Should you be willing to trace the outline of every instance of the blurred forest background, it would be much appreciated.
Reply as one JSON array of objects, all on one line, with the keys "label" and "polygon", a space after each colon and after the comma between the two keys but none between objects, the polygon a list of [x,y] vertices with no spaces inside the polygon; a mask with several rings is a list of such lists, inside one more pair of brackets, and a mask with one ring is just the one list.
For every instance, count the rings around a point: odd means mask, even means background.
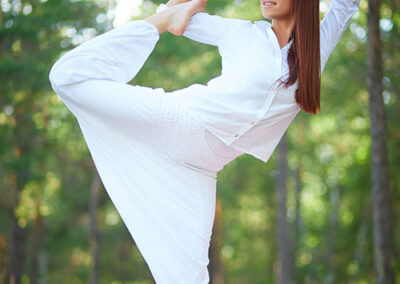
[{"label": "blurred forest background", "polygon": [[[393,0],[361,0],[360,11],[355,14],[341,41],[331,55],[322,76],[321,112],[314,116],[300,111],[267,164],[245,154],[226,166],[218,175],[217,207],[210,253],[209,269],[213,284],[332,283],[396,283],[400,283],[400,103],[400,0]],[[159,2],[129,0],[1,0],[0,13],[0,283],[78,284],[82,283],[145,284],[154,283],[149,270],[101,183],[75,118],[49,86],[48,76],[51,66],[64,52],[97,35],[131,20],[142,19],[154,13]],[[152,54],[132,83],[171,91],[195,83],[205,83],[220,73],[221,63],[217,48],[192,41],[182,36],[163,33]],[[208,1],[206,12],[227,17],[255,20],[263,20],[259,1],[228,0]],[[329,6],[329,1],[320,0],[321,21]]]}]

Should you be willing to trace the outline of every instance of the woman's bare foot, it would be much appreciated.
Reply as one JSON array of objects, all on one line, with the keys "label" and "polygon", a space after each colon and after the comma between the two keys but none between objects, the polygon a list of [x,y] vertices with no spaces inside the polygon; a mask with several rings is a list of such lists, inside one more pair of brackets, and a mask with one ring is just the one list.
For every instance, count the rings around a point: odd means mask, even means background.
[{"label": "woman's bare foot", "polygon": [[[182,35],[186,29],[189,22],[191,16],[199,12],[203,12],[207,3],[207,0],[190,0],[182,3],[171,6],[167,9],[160,12],[152,15],[144,19],[155,26],[158,30],[159,34],[168,31],[175,35]],[[185,1],[183,0],[176,0],[179,1]]]},{"label": "woman's bare foot", "polygon": [[205,9],[207,4],[207,0],[190,0],[194,2],[194,6],[195,5],[197,6],[199,10],[198,12],[203,12]]},{"label": "woman's bare foot", "polygon": [[186,29],[189,22],[191,16],[199,12],[203,12],[205,9],[208,0],[192,0],[187,2],[181,3],[170,7],[171,13],[169,20],[169,24],[167,28],[168,31],[175,35],[182,35]]},{"label": "woman's bare foot", "polygon": [[192,0],[170,0],[166,3],[164,4],[167,5],[169,7],[174,6],[178,4],[184,3]]},{"label": "woman's bare foot", "polygon": [[206,7],[207,1],[208,0],[170,0],[165,4],[169,7],[177,5],[183,3],[191,1],[192,2],[196,2],[196,5],[202,8],[202,11],[204,11]]}]

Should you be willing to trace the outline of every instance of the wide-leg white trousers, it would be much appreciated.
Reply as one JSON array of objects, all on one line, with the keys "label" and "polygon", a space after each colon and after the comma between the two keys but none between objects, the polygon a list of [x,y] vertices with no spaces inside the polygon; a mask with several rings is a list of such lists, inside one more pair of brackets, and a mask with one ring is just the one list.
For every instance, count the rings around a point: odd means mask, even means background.
[{"label": "wide-leg white trousers", "polygon": [[[225,165],[243,153],[225,144],[202,126],[177,102],[175,92],[165,92],[163,88],[155,88],[125,84],[109,80],[92,79],[64,86],[58,95],[76,117],[96,167],[107,192],[134,240],[149,268],[157,284],[208,284],[210,279],[207,268],[209,262],[208,253],[215,211],[216,185],[217,172]],[[140,69],[147,58],[138,58],[138,65],[131,68]],[[137,48],[153,48],[137,40]]]}]

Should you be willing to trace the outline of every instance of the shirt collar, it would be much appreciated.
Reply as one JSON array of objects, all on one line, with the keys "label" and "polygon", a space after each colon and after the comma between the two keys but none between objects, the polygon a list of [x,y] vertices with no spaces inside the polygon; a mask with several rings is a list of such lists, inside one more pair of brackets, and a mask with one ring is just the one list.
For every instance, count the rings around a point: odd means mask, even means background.
[{"label": "shirt collar", "polygon": [[280,48],[278,40],[275,33],[272,29],[272,24],[269,22],[265,20],[260,20],[254,22],[257,26],[263,33],[264,35],[268,35],[268,33],[269,33],[278,46],[282,53],[283,52],[287,52],[293,41],[291,38],[289,41],[284,47]]}]

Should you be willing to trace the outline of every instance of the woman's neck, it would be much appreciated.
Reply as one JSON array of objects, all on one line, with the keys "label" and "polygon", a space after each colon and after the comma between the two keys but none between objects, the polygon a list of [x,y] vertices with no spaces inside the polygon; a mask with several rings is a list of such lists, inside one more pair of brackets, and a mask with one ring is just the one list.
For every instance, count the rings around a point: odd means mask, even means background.
[{"label": "woman's neck", "polygon": [[286,20],[272,20],[272,29],[274,32],[278,40],[280,47],[281,48],[282,48],[290,41],[292,33],[294,27],[294,23],[295,23],[293,19],[290,19]]}]

